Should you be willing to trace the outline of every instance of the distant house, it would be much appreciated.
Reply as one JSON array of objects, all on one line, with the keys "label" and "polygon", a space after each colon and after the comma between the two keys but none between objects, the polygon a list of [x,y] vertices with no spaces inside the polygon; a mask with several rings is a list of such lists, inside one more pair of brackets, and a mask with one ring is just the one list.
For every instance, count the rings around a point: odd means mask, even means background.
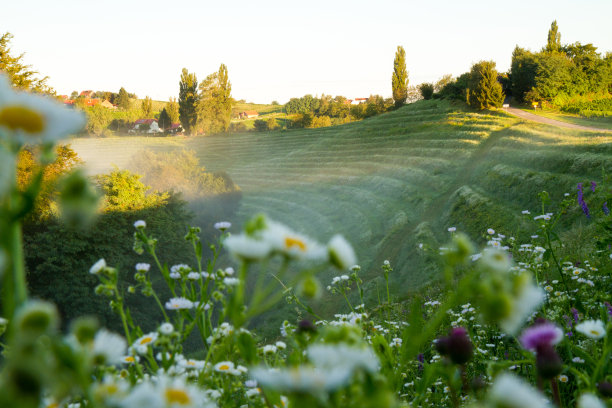
[{"label": "distant house", "polygon": [[85,106],[90,107],[95,106],[100,103],[100,101],[99,99],[91,98],[86,98],[83,100]]},{"label": "distant house", "polygon": [[116,110],[117,108],[118,107],[114,105],[107,100],[104,100],[104,101],[100,103],[100,106],[104,107],[108,109]]},{"label": "distant house", "polygon": [[367,103],[368,98],[356,98],[350,101],[351,105],[358,105],[363,103]]},{"label": "distant house", "polygon": [[84,90],[86,91],[82,91],[79,95],[79,97],[90,98],[94,98],[95,96],[95,92],[91,90]]},{"label": "distant house", "polygon": [[181,124],[179,123],[173,123],[170,128],[167,129],[167,132],[173,134],[182,134],[184,130],[183,129]]},{"label": "distant house", "polygon": [[239,113],[239,117],[240,119],[244,119],[257,118],[259,115],[257,111],[250,110],[248,111],[244,111]]},{"label": "distant house", "polygon": [[[164,131],[159,128],[158,123],[156,119],[140,119],[135,121],[131,130],[127,131],[130,133],[137,133],[141,132],[152,133],[160,133]],[[145,125],[145,128],[148,124],[148,130],[141,129],[141,125]]]}]

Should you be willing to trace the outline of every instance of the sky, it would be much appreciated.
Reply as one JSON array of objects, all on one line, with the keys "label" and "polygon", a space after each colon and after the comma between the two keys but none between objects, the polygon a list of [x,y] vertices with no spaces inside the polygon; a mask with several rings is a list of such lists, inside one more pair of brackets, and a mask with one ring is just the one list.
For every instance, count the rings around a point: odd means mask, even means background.
[{"label": "sky", "polygon": [[612,0],[518,0],[506,2],[489,0],[341,0],[285,1],[267,0],[251,1],[165,0],[4,0],[0,12],[0,34],[7,31],[13,34],[12,49],[14,54],[25,53],[24,61],[49,78],[49,83],[60,94],[92,89],[117,92],[122,86],[142,98],[149,96],[156,101],[178,96],[179,79],[182,68],[195,72],[199,80],[216,71],[221,63],[227,65],[234,98],[256,103],[285,102],[292,97],[323,94],[353,98],[379,94],[390,98],[393,61],[397,46],[404,46],[410,85],[435,81],[447,73],[457,76],[469,70],[472,64],[481,60],[494,60],[499,71],[509,70],[512,51],[516,45],[536,51],[545,45],[551,22],[557,19],[562,43],[593,43],[600,52],[612,51]]}]

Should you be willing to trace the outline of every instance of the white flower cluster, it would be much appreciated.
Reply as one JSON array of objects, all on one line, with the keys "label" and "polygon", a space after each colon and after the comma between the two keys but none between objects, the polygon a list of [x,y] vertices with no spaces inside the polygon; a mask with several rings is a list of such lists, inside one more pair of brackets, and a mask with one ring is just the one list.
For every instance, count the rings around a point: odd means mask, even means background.
[{"label": "white flower cluster", "polygon": [[270,220],[260,215],[260,228],[247,234],[233,235],[224,240],[224,245],[233,257],[246,261],[258,261],[278,254],[293,259],[301,259],[319,262],[329,262],[341,269],[347,270],[352,265],[356,264],[356,256],[350,244],[340,235],[335,235],[325,247],[307,236],[295,232],[283,224]]}]

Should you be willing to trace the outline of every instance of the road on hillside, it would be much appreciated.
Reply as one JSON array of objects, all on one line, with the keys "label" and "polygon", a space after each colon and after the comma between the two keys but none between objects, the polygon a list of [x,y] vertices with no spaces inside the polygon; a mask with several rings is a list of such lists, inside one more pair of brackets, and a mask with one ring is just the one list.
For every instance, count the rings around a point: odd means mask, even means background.
[{"label": "road on hillside", "polygon": [[612,133],[612,130],[586,126],[577,125],[548,118],[544,117],[531,113],[527,112],[523,110],[511,107],[507,107],[502,109],[512,115],[525,119],[546,124],[573,129],[582,130],[601,132]]}]

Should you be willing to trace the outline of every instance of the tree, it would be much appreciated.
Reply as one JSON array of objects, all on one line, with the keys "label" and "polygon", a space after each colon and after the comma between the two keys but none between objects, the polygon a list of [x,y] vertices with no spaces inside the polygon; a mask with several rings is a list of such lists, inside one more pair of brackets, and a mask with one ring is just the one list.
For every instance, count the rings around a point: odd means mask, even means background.
[{"label": "tree", "polygon": [[176,98],[169,97],[169,103],[167,104],[165,108],[166,112],[169,116],[171,125],[172,124],[177,123],[179,123],[179,105],[176,100]]},{"label": "tree", "polygon": [[141,107],[142,111],[145,118],[149,118],[151,116],[152,112],[152,102],[151,97],[147,96],[142,100]]},{"label": "tree", "polygon": [[38,78],[39,72],[34,70],[31,65],[25,65],[22,61],[24,54],[16,56],[12,56],[9,44],[13,36],[11,33],[7,32],[0,36],[0,71],[6,74],[10,83],[14,86],[21,89],[29,90],[40,93],[55,94],[55,91],[46,84],[48,77]]},{"label": "tree", "polygon": [[185,131],[191,134],[195,133],[197,120],[198,88],[198,82],[195,73],[190,74],[186,68],[183,68],[179,85],[179,119]]},{"label": "tree", "polygon": [[119,91],[118,95],[116,99],[116,105],[121,109],[126,110],[130,109],[131,105],[130,97],[125,89],[126,88],[121,87]]},{"label": "tree", "polygon": [[231,116],[233,101],[231,94],[231,84],[229,81],[227,67],[223,64],[221,64],[218,72],[211,74],[200,84],[199,89],[200,93],[198,107],[198,127],[206,133],[218,133],[227,131],[231,120]]},{"label": "tree", "polygon": [[418,88],[423,98],[423,99],[428,100],[432,98],[434,91],[434,85],[431,83],[421,83]]},{"label": "tree", "polygon": [[551,24],[548,34],[547,44],[544,51],[551,52],[557,52],[561,50],[560,34],[558,31],[558,25],[555,19]]},{"label": "tree", "polygon": [[527,93],[536,85],[536,77],[538,66],[538,55],[516,46],[512,55],[510,76],[512,95],[518,102],[523,102]]},{"label": "tree", "polygon": [[168,113],[167,112],[166,108],[163,108],[161,112],[160,113],[158,120],[159,127],[164,130],[168,128],[172,125],[172,122]]},{"label": "tree", "polygon": [[497,80],[498,75],[495,68],[496,64],[492,61],[481,61],[472,66],[470,73],[469,87],[466,95],[467,103],[474,108],[481,110],[499,107],[502,105],[504,97],[501,84]]},{"label": "tree", "polygon": [[392,76],[392,89],[394,102],[396,107],[402,106],[405,102],[407,98],[408,74],[406,68],[405,55],[405,51],[402,46],[398,46],[395,56],[394,63],[394,70]]}]

